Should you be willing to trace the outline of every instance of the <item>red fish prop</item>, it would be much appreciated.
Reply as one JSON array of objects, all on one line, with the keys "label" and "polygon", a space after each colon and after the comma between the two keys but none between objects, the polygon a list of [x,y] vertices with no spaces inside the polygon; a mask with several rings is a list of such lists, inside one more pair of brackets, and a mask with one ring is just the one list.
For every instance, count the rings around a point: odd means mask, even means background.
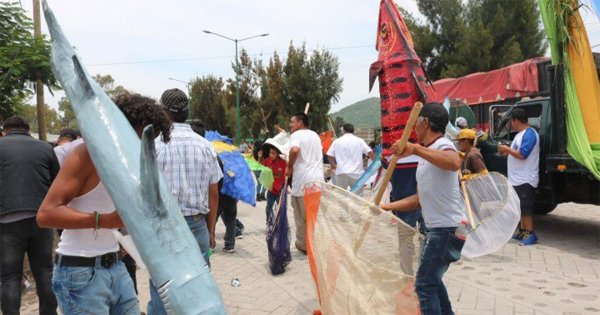
[{"label": "red fish prop", "polygon": [[[371,65],[369,73],[370,77],[370,91],[377,77],[379,79],[381,106],[382,146],[384,156],[391,155],[391,145],[401,137],[413,106],[418,101],[426,103],[427,97],[425,90],[427,80],[421,61],[415,52],[411,34],[392,0],[381,0],[380,6],[376,48],[379,53],[378,60]],[[416,138],[413,130],[410,140],[414,142]]]}]

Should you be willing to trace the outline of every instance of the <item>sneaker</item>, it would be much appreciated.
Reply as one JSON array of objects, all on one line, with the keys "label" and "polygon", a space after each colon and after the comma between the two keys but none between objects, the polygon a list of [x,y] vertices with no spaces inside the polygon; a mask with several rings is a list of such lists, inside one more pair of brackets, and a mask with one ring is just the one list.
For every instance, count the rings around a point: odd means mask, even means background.
[{"label": "sneaker", "polygon": [[522,235],[522,239],[520,241],[520,245],[527,246],[532,245],[538,242],[538,238],[536,234],[532,231],[532,232],[525,231]]},{"label": "sneaker", "polygon": [[235,249],[233,248],[223,248],[223,252],[228,253],[230,254],[235,253]]},{"label": "sneaker", "polygon": [[243,239],[243,234],[240,232],[236,233],[236,234],[235,238],[238,239]]},{"label": "sneaker", "polygon": [[521,241],[523,239],[524,231],[520,229],[517,229],[512,236],[512,239],[519,241]]}]

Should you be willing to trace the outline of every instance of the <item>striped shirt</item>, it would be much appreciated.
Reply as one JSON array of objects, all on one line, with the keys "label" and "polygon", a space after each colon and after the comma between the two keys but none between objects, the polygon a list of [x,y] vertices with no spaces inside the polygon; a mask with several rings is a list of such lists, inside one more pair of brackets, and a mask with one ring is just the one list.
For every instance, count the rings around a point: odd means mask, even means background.
[{"label": "striped shirt", "polygon": [[173,123],[170,142],[165,144],[160,137],[155,140],[158,167],[162,172],[165,180],[173,195],[177,200],[184,216],[188,216],[200,214],[207,214],[210,210],[208,205],[209,185],[216,184],[223,176],[217,161],[217,156],[210,142],[194,132],[188,124],[180,123]]}]

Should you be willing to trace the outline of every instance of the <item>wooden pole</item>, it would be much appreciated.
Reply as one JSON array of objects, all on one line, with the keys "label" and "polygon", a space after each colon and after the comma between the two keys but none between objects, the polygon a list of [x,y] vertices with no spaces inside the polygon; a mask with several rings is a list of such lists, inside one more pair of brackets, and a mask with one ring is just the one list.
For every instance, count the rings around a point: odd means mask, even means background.
[{"label": "wooden pole", "polygon": [[468,217],[471,226],[474,230],[476,227],[474,217],[466,185],[465,180],[463,180],[463,176],[462,171],[458,171],[459,176],[460,184],[462,190]]},{"label": "wooden pole", "polygon": [[[406,145],[413,129],[419,114],[423,106],[422,102],[416,102],[412,110],[398,145],[398,150],[402,151]],[[377,205],[380,203],[388,183],[391,178],[397,162],[399,158],[395,155],[392,155],[391,159],[383,179],[382,184],[374,200],[374,204]]]},{"label": "wooden pole", "polygon": [[[45,114],[44,85],[41,79],[37,79],[35,83],[36,99],[37,108],[38,128],[39,139],[43,141],[47,141],[46,133]],[[40,0],[33,0],[33,7],[34,29],[34,35],[36,39],[41,39],[41,31]]]}]

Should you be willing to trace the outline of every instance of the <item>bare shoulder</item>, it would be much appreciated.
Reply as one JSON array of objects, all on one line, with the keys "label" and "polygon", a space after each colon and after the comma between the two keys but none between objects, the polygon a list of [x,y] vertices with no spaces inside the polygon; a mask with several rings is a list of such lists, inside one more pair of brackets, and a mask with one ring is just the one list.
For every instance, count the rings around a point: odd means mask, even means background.
[{"label": "bare shoulder", "polygon": [[80,175],[88,174],[95,169],[92,162],[86,143],[80,143],[71,149],[64,162],[62,167],[65,171],[70,170],[76,171]]}]

